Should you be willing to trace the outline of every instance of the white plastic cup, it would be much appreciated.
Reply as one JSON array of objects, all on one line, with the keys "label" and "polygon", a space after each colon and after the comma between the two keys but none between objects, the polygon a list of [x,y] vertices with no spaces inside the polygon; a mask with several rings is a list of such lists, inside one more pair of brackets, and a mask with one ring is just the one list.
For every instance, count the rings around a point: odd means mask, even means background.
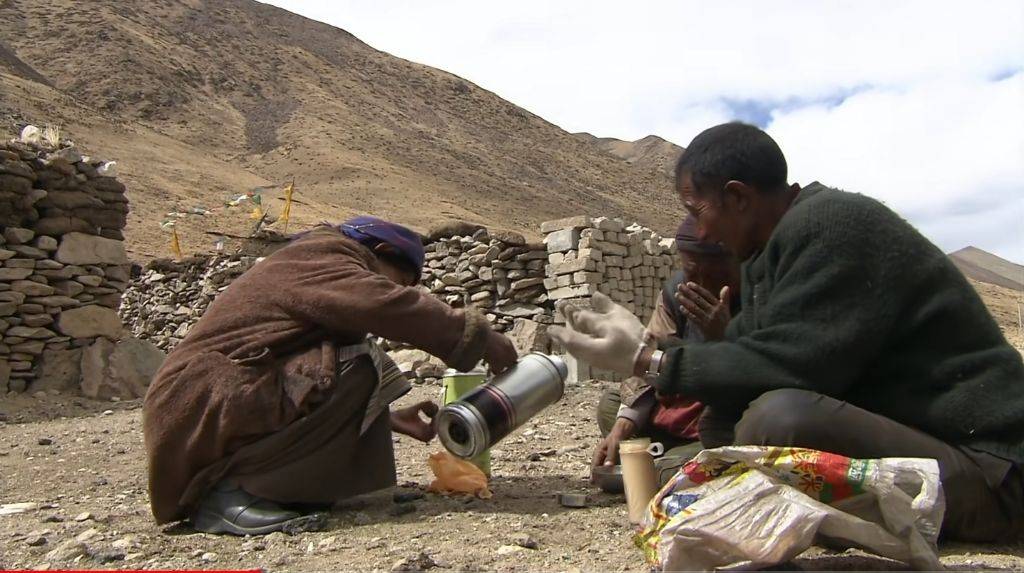
[{"label": "white plastic cup", "polygon": [[657,478],[654,462],[654,457],[664,454],[664,446],[660,443],[651,443],[648,437],[619,442],[619,454],[630,523],[639,524],[642,520],[648,505],[658,490]]}]

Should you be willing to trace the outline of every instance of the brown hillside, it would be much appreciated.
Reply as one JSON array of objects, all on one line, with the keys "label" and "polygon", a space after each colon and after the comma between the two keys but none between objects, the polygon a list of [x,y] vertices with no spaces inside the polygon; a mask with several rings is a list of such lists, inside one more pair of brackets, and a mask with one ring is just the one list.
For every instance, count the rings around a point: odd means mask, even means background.
[{"label": "brown hillside", "polygon": [[1024,289],[1024,267],[975,247],[970,246],[948,255],[954,263],[967,277],[975,280],[1020,291]]},{"label": "brown hillside", "polygon": [[653,170],[664,174],[669,177],[673,176],[675,164],[684,148],[655,135],[650,135],[632,142],[611,138],[600,138],[586,132],[572,134],[580,140],[600,147],[607,152],[635,166],[645,170]]},{"label": "brown hillside", "polygon": [[[673,227],[675,214],[664,209],[670,186],[664,170],[625,162],[455,75],[378,52],[344,31],[253,1],[96,0],[85,10],[70,0],[7,0],[0,3],[0,40],[20,68],[0,67],[0,116],[9,132],[27,122],[61,122],[64,134],[95,155],[118,160],[135,208],[128,227],[129,246],[139,258],[167,253],[158,223],[168,211],[196,206],[219,207],[230,195],[296,178],[295,228],[363,211],[398,219],[422,229],[441,217],[468,218],[490,226],[534,233],[539,221],[577,213],[621,215],[666,231]],[[243,213],[218,208],[212,217],[193,218],[180,225],[187,250],[205,250],[209,245],[206,228],[239,233],[250,224]]]},{"label": "brown hillside", "polygon": [[1019,350],[1024,354],[1024,331],[1021,326],[1021,314],[1024,310],[1024,295],[1019,291],[999,286],[971,280],[972,285],[976,288],[991,313],[996,320],[1008,340]]}]

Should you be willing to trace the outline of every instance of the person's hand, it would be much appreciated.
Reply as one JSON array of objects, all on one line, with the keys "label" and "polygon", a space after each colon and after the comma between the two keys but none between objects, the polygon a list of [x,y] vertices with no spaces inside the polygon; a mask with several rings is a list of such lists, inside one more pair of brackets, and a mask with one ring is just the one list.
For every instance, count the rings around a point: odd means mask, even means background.
[{"label": "person's hand", "polygon": [[688,282],[679,285],[676,299],[682,311],[701,331],[705,339],[709,341],[723,340],[727,325],[731,319],[731,294],[728,286],[723,287],[718,297],[712,294],[708,290],[694,282]]},{"label": "person's hand", "polygon": [[569,303],[559,303],[559,309],[566,318],[566,327],[552,326],[548,331],[551,337],[565,348],[571,355],[597,368],[627,375],[633,375],[635,362],[641,348],[645,343],[645,328],[638,318],[625,308],[614,303],[602,293],[595,293],[592,298],[592,310],[581,310]]},{"label": "person's hand", "polygon": [[491,331],[488,335],[485,350],[485,358],[493,374],[500,374],[515,365],[518,360],[518,353],[513,343],[504,335],[495,331]]},{"label": "person's hand", "polygon": [[394,431],[411,437],[425,443],[430,442],[436,435],[436,430],[431,423],[426,422],[420,416],[420,412],[432,419],[437,413],[439,409],[434,402],[426,400],[405,408],[397,410],[391,413],[391,426]]},{"label": "person's hand", "polygon": [[603,465],[610,466],[618,464],[619,455],[619,442],[632,438],[636,430],[636,425],[630,420],[626,418],[617,418],[615,423],[608,435],[599,442],[594,452],[592,460],[592,469]]}]

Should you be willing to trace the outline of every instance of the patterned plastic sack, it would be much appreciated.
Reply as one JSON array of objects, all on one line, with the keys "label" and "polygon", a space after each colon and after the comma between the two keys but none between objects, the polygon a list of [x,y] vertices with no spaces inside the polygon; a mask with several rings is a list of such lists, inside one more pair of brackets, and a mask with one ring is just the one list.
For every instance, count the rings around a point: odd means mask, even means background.
[{"label": "patterned plastic sack", "polygon": [[652,565],[664,571],[761,568],[779,564],[794,558],[815,543],[835,548],[857,547],[923,569],[940,570],[936,544],[945,507],[936,460],[907,458],[854,459],[809,449],[748,446],[704,450],[677,473],[652,500],[635,541]]}]

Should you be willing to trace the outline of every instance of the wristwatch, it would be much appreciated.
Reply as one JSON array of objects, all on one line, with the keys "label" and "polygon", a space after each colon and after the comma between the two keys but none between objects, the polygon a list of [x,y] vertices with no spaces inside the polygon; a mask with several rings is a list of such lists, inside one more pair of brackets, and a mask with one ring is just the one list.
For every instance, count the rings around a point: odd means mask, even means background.
[{"label": "wristwatch", "polygon": [[662,360],[664,356],[664,352],[661,350],[654,350],[652,354],[644,378],[649,381],[657,377],[660,373]]}]

